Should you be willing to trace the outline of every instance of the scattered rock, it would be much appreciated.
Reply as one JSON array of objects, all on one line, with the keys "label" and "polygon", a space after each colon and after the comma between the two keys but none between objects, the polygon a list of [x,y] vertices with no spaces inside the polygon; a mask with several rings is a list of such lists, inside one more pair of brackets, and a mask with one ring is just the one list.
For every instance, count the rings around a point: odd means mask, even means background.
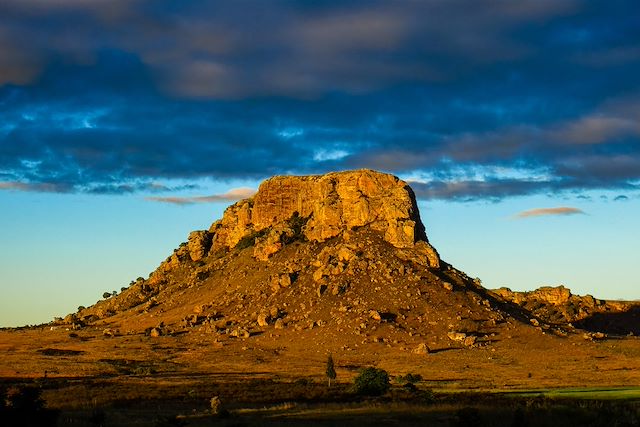
[{"label": "scattered rock", "polygon": [[607,338],[606,334],[605,334],[601,332],[587,332],[583,334],[583,339],[591,341],[602,340]]},{"label": "scattered rock", "polygon": [[247,330],[243,328],[236,328],[231,332],[230,336],[240,338],[245,338],[245,339],[250,337],[250,332]]},{"label": "scattered rock", "polygon": [[476,337],[474,336],[469,335],[464,338],[463,343],[464,345],[469,347],[473,346],[476,342]]},{"label": "scattered rock", "polygon": [[257,320],[257,322],[260,327],[265,327],[269,325],[269,314],[262,312],[258,315]]},{"label": "scattered rock", "polygon": [[210,399],[210,403],[211,413],[215,415],[220,415],[225,412],[221,401],[221,400],[219,396],[215,396]]},{"label": "scattered rock", "polygon": [[428,346],[424,343],[420,343],[412,352],[413,354],[424,355],[429,354],[430,352],[430,350]]},{"label": "scattered rock", "polygon": [[461,332],[456,332],[452,331],[447,333],[448,338],[454,341],[464,341],[467,336],[466,334]]}]

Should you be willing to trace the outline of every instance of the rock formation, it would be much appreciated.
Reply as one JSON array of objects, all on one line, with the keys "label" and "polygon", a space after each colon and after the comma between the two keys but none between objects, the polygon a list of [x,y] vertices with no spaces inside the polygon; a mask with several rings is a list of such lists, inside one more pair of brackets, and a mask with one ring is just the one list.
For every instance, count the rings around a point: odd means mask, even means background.
[{"label": "rock formation", "polygon": [[[623,308],[591,298],[574,296],[568,288],[544,288],[527,294],[503,289],[489,292],[481,283],[442,261],[428,241],[413,192],[406,183],[391,175],[363,169],[317,176],[275,177],[263,182],[255,196],[232,205],[208,230],[195,231],[146,279],[140,278],[116,295],[108,294],[103,300],[70,316],[65,323],[141,333],[158,340],[193,332],[210,336],[212,342],[223,345],[250,340],[273,347],[295,345],[306,336],[305,346],[318,346],[314,351],[338,348],[344,351],[382,344],[416,355],[437,354],[437,350],[453,348],[479,349],[513,337],[517,329],[525,334],[554,334],[566,336],[583,322],[590,338],[601,339],[598,332],[616,333],[637,332],[622,325],[604,329],[609,319],[594,318],[593,314],[618,312]],[[636,311],[623,318],[636,320]]]},{"label": "rock formation", "polygon": [[516,304],[526,309],[539,318],[550,323],[563,323],[580,321],[596,313],[621,312],[631,309],[631,305],[624,302],[599,300],[590,295],[581,296],[572,294],[570,289],[561,285],[556,287],[546,286],[527,292],[517,292],[505,287],[491,291],[505,300]]},{"label": "rock formation", "polygon": [[300,237],[313,242],[321,242],[361,227],[368,227],[382,234],[385,240],[397,248],[413,248],[416,242],[432,267],[439,267],[439,257],[434,248],[429,245],[413,192],[405,182],[394,176],[369,170],[358,170],[314,176],[277,176],[264,181],[254,197],[240,201],[227,209],[222,219],[213,223],[208,232],[193,233],[189,240],[189,250],[193,260],[200,259],[210,247],[213,252],[246,243],[255,246],[254,254],[257,259],[265,260],[280,250],[286,241]]}]

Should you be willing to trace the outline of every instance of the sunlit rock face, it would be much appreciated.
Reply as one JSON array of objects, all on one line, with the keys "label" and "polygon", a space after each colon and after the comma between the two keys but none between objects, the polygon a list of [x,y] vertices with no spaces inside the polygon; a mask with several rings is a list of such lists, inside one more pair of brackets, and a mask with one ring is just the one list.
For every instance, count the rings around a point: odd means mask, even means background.
[{"label": "sunlit rock face", "polygon": [[234,247],[243,239],[256,235],[256,258],[265,259],[279,250],[287,236],[300,233],[309,241],[321,242],[361,227],[368,227],[382,234],[386,241],[398,248],[411,248],[418,242],[434,267],[440,262],[437,253],[429,244],[413,192],[407,183],[394,176],[370,170],[357,170],[313,176],[277,176],[264,181],[253,198],[243,200],[229,207],[221,220],[214,223],[209,231],[213,236],[213,250]]}]

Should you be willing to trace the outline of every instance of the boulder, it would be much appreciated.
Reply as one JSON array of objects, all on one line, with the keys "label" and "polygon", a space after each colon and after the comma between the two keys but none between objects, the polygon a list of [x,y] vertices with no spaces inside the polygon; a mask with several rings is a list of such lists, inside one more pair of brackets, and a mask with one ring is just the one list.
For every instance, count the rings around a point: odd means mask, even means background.
[{"label": "boulder", "polygon": [[453,341],[464,341],[467,336],[465,333],[452,331],[447,333],[448,338],[452,340]]},{"label": "boulder", "polygon": [[219,415],[223,413],[224,412],[224,408],[222,404],[221,400],[219,396],[214,396],[214,397],[210,399],[210,403],[211,413],[215,415]]},{"label": "boulder", "polygon": [[420,355],[424,355],[429,354],[430,350],[428,346],[424,343],[420,343],[412,352],[412,353]]},{"label": "boulder", "polygon": [[270,316],[266,313],[262,312],[258,315],[257,320],[257,322],[260,327],[265,327],[269,325]]},{"label": "boulder", "polygon": [[198,261],[204,258],[208,253],[211,247],[212,243],[212,235],[208,231],[204,230],[190,232],[187,245],[189,253],[190,258],[194,261]]}]

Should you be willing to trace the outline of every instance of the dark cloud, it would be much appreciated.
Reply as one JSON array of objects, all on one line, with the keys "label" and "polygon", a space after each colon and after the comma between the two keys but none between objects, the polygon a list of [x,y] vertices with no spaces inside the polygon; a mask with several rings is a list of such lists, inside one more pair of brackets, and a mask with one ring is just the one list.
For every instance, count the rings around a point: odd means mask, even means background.
[{"label": "dark cloud", "polygon": [[550,191],[553,187],[555,183],[547,182],[531,181],[512,179],[490,179],[488,180],[466,180],[446,181],[434,180],[428,183],[411,181],[409,183],[413,189],[418,198],[429,199],[438,199],[464,201],[484,200],[497,201],[508,197]]},{"label": "dark cloud", "polygon": [[[423,197],[464,200],[492,199],[537,193],[582,192],[592,189],[636,190],[640,181],[640,22],[640,4],[632,1],[525,0],[389,2],[385,1],[259,2],[174,2],[166,0],[57,1],[9,0],[0,3],[0,177],[3,190],[108,193],[156,192],[158,181],[241,178],[259,179],[277,173],[313,173],[345,168],[368,167],[416,178],[416,193]],[[168,185],[164,191],[179,191],[179,186]]]}]

